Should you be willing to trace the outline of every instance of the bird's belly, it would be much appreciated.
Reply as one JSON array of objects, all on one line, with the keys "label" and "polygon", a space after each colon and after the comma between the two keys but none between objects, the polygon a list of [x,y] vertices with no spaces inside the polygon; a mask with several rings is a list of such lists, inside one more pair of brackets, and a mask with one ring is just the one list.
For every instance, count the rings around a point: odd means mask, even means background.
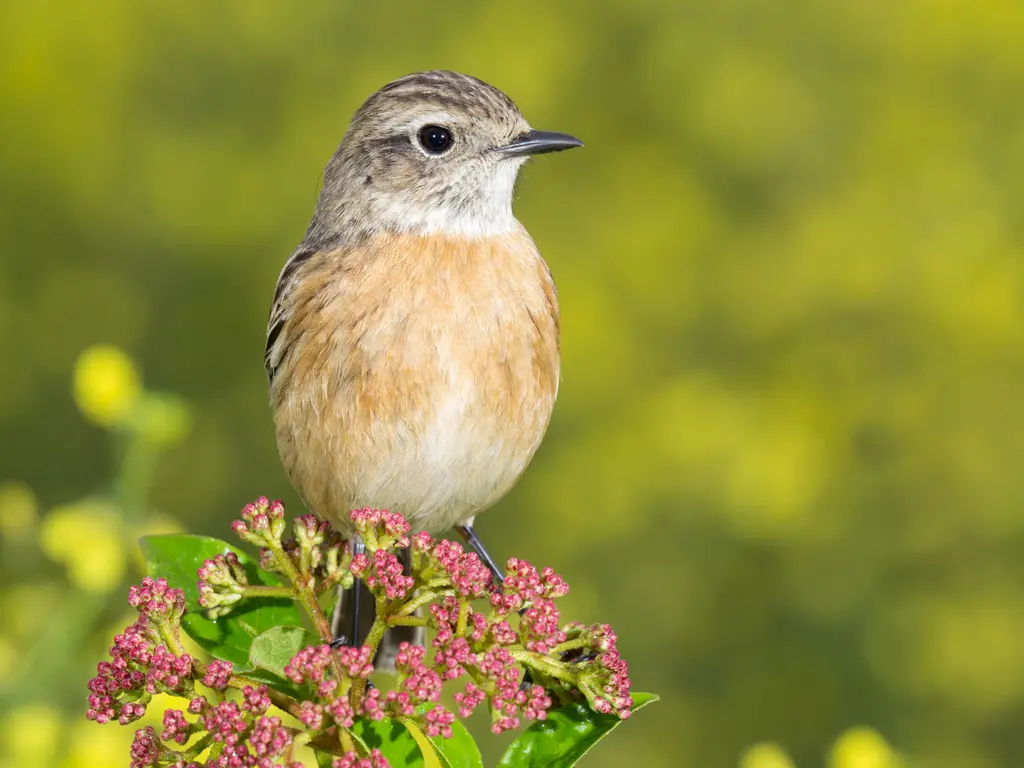
[{"label": "bird's belly", "polygon": [[394,252],[419,256],[399,262],[406,274],[400,280],[381,258],[368,263],[365,273],[349,272],[350,292],[344,299],[321,300],[330,291],[310,289],[310,313],[295,316],[287,331],[309,341],[282,365],[275,380],[275,417],[279,450],[288,475],[312,511],[349,531],[348,512],[360,507],[387,508],[403,514],[416,528],[438,533],[492,505],[508,491],[526,467],[544,436],[554,404],[559,376],[558,310],[551,278],[525,233],[516,241],[429,244],[401,241]]},{"label": "bird's belly", "polygon": [[[363,398],[336,403],[332,411],[342,418],[337,430],[343,435],[341,449],[330,452],[325,504],[317,512],[337,520],[337,515],[362,507],[386,508],[402,513],[416,528],[438,533],[492,505],[508,491],[526,467],[543,438],[554,404],[554,392],[537,381],[498,372],[506,366],[496,360],[478,359],[474,365],[464,365],[439,355],[434,365],[419,369],[424,380],[411,385],[406,381],[381,382],[381,377],[404,375],[400,371],[378,370],[376,384],[393,391],[417,391],[420,397],[399,397],[391,404]],[[315,446],[309,451],[322,452],[325,446]]]},{"label": "bird's belly", "polygon": [[504,393],[505,407],[497,407],[492,401],[498,395],[467,378],[450,386],[436,389],[426,412],[380,428],[390,430],[391,440],[370,436],[363,443],[361,466],[337,467],[339,484],[351,484],[351,507],[384,507],[403,513],[415,527],[440,532],[494,504],[509,490],[525,468],[542,439],[552,409],[538,396],[532,414],[508,402],[511,393]]}]

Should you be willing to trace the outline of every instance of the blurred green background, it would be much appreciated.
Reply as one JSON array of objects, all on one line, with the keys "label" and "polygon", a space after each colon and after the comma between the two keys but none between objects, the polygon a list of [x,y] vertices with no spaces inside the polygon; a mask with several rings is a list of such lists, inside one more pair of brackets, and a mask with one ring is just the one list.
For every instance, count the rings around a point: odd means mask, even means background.
[{"label": "blurred green background", "polygon": [[[264,388],[264,325],[276,276],[311,216],[321,170],[363,98],[387,81],[411,71],[447,67],[479,76],[511,94],[535,126],[578,134],[586,149],[531,163],[520,180],[516,212],[541,246],[559,285],[563,315],[564,380],[549,437],[515,491],[478,523],[499,558],[519,555],[562,572],[574,589],[564,603],[569,618],[614,623],[638,688],[663,696],[584,760],[586,765],[775,768],[996,768],[1024,761],[1024,213],[1024,6],[1015,0],[649,1],[483,4],[310,2],[2,2],[0,7],[0,765],[126,766],[130,730],[84,722],[85,684],[114,631],[126,623],[125,587],[141,573],[132,543],[139,533],[183,529],[222,536],[242,504],[263,493],[301,508],[278,463]],[[498,739],[482,737],[486,756],[497,755]]]}]

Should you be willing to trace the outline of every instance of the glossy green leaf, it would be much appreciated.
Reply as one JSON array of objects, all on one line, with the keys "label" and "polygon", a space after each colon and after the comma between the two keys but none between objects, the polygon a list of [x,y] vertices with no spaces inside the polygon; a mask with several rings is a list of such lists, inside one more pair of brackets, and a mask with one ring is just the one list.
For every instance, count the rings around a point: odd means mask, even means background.
[{"label": "glossy green leaf", "polygon": [[253,639],[249,654],[250,671],[244,672],[246,676],[300,699],[311,698],[312,693],[308,686],[299,686],[287,679],[284,669],[298,651],[307,646],[320,644],[319,637],[302,627],[280,626],[269,629]]},{"label": "glossy green leaf", "polygon": [[386,718],[376,721],[365,718],[357,718],[351,731],[369,749],[378,748],[392,766],[406,766],[410,768],[429,768],[420,746],[404,724],[397,720]]},{"label": "glossy green leaf", "polygon": [[[434,750],[440,759],[441,764],[447,768],[483,768],[482,758],[478,746],[461,721],[457,720],[452,724],[452,735],[449,739],[439,736],[432,737],[428,736],[411,721],[403,719],[403,721],[415,737],[418,735],[433,745]],[[422,714],[436,706],[432,704],[424,704],[417,707],[417,713]]]},{"label": "glossy green leaf", "polygon": [[420,730],[419,726],[407,717],[402,717],[401,721],[415,741],[420,750],[420,754],[423,755],[423,764],[424,768],[447,768],[451,765],[446,761],[442,763],[441,756],[435,748],[427,734]]},{"label": "glossy green leaf", "polygon": [[319,644],[319,638],[304,628],[295,626],[276,626],[262,633],[253,639],[249,654],[249,663],[252,668],[264,670],[285,679],[285,667],[301,649],[311,645]]},{"label": "glossy green leaf", "polygon": [[[511,744],[504,754],[499,764],[502,768],[568,768],[576,764],[595,744],[606,736],[622,722],[617,716],[596,713],[584,703],[575,703],[549,712],[545,720],[534,723]],[[655,694],[633,693],[634,704],[633,713],[658,699]]]},{"label": "glossy green leaf", "polygon": [[303,624],[303,616],[292,600],[278,598],[242,601],[229,615],[209,620],[198,604],[197,571],[204,561],[222,553],[235,552],[244,567],[251,584],[279,586],[282,582],[276,575],[260,571],[252,558],[223,541],[194,535],[175,534],[143,537],[139,542],[151,576],[165,578],[171,586],[182,589],[186,599],[186,612],[181,625],[197,643],[219,659],[231,662],[240,670],[248,667],[250,650],[254,636],[278,626],[297,626]]}]

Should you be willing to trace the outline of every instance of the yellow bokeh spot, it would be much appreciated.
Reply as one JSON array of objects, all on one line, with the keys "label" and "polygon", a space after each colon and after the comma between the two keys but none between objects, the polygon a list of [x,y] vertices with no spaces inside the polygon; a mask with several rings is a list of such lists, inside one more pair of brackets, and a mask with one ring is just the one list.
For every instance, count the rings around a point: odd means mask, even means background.
[{"label": "yellow bokeh spot", "polygon": [[763,742],[750,747],[742,756],[738,768],[795,768],[794,764],[789,756],[779,745],[768,742]]},{"label": "yellow bokeh spot", "polygon": [[839,737],[832,749],[829,761],[829,768],[900,768],[902,762],[886,740],[877,732],[870,728],[859,727],[849,729]]},{"label": "yellow bokeh spot", "polygon": [[68,750],[62,768],[122,768],[129,763],[129,752],[136,728],[132,727],[126,728],[107,726],[100,726],[80,718],[73,725],[69,734]]},{"label": "yellow bokeh spot", "polygon": [[75,587],[87,592],[106,593],[117,587],[124,577],[126,566],[126,555],[121,521],[115,509],[105,502],[94,500],[85,500],[53,509],[44,519],[40,531],[40,545],[48,557],[57,562],[65,563],[69,579]]},{"label": "yellow bokeh spot", "polygon": [[18,657],[18,653],[17,649],[10,639],[4,636],[0,636],[0,682],[7,680],[13,671]]},{"label": "yellow bokeh spot", "polygon": [[31,488],[22,483],[13,481],[0,484],[0,534],[14,538],[24,535],[34,527],[38,516],[38,506],[36,497]]},{"label": "yellow bokeh spot", "polygon": [[9,765],[50,765],[60,738],[62,725],[59,713],[54,707],[40,703],[23,705],[13,709],[2,718],[2,740],[5,756]]},{"label": "yellow bokeh spot", "polygon": [[99,426],[110,427],[124,423],[135,407],[141,393],[141,383],[139,374],[131,358],[119,348],[109,345],[95,345],[82,352],[75,363],[73,375],[73,393],[76,404],[86,418]]}]

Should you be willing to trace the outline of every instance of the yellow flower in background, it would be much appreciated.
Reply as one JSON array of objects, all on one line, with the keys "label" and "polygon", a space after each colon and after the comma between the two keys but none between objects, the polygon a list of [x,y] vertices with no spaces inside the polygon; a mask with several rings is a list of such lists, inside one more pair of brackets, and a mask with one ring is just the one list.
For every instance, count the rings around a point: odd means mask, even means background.
[{"label": "yellow flower in background", "polygon": [[738,768],[795,768],[794,764],[789,756],[779,745],[768,742],[763,742],[750,747],[742,756]]},{"label": "yellow flower in background", "polygon": [[4,765],[22,765],[41,766],[50,765],[60,739],[62,723],[59,713],[54,707],[40,703],[25,705],[12,709],[3,717],[0,732],[0,753],[5,759]]},{"label": "yellow flower in background", "polygon": [[36,523],[38,515],[38,504],[34,493],[31,488],[21,482],[11,481],[0,484],[0,534],[14,538],[24,535],[32,529]]},{"label": "yellow flower in background", "polygon": [[50,559],[66,564],[69,579],[75,587],[85,592],[106,593],[117,587],[124,577],[127,559],[124,543],[122,523],[116,509],[109,504],[98,500],[86,500],[54,508],[44,517],[40,531],[40,546]]},{"label": "yellow flower in background", "polygon": [[900,768],[903,764],[899,757],[885,739],[877,732],[870,728],[858,727],[849,729],[841,735],[832,748],[829,761],[829,768]]},{"label": "yellow flower in background", "polygon": [[83,351],[75,363],[73,374],[73,392],[76,405],[87,419],[102,427],[109,427],[124,423],[136,405],[142,390],[140,377],[133,361],[125,352],[111,345],[94,345]]}]

